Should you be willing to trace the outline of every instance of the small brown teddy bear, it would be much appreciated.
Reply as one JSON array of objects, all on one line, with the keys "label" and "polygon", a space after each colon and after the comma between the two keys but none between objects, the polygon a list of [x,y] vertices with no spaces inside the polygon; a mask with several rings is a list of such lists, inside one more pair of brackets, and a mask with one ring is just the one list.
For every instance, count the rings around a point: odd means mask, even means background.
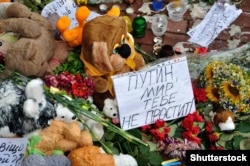
[{"label": "small brown teddy bear", "polygon": [[135,49],[134,44],[134,39],[128,31],[126,21],[121,17],[115,17],[107,15],[96,17],[96,18],[86,23],[83,30],[83,40],[80,57],[84,64],[86,73],[88,73],[93,79],[95,86],[95,93],[99,93],[97,94],[100,95],[104,94],[105,96],[109,93],[114,96],[113,88],[113,84],[111,78],[112,74],[113,75],[124,73],[137,70],[142,67],[146,65],[142,55],[138,53]]},{"label": "small brown teddy bear", "polygon": [[[1,13],[6,13],[5,17],[0,18],[0,32],[11,32],[19,35],[19,39],[15,42],[10,44],[8,49],[5,48],[6,51],[1,50],[0,46],[0,52],[4,57],[5,68],[4,72],[0,76],[3,78],[7,76],[13,72],[11,71],[17,71],[26,76],[43,76],[46,71],[48,67],[48,60],[52,58],[55,52],[56,44],[51,32],[52,27],[50,22],[39,14],[31,11],[24,5],[20,3],[15,2],[7,4],[0,2]],[[0,42],[5,42],[4,40]]]},{"label": "small brown teddy bear", "polygon": [[48,155],[52,154],[54,150],[60,150],[64,152],[68,152],[74,149],[87,145],[91,145],[93,144],[92,139],[92,137],[89,131],[85,130],[82,131],[79,122],[75,121],[70,122],[66,122],[59,120],[52,120],[50,126],[40,131],[39,135],[41,136],[41,141],[40,139],[39,143],[34,147],[40,150],[44,153]]}]

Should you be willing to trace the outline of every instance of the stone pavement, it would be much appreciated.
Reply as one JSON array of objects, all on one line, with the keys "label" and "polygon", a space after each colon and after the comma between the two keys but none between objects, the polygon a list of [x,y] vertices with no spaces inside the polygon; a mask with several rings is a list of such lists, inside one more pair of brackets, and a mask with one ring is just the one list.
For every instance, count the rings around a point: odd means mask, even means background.
[{"label": "stone pavement", "polygon": [[[228,49],[228,40],[239,39],[240,41],[238,47],[250,41],[250,4],[250,0],[244,0],[239,8],[243,11],[240,15],[231,25],[234,24],[237,26],[240,26],[242,33],[236,36],[230,36],[229,32],[230,28],[227,28],[221,32],[215,40],[209,45],[208,49],[209,51],[214,50],[218,50],[220,51]],[[178,42],[186,42],[190,38],[186,33],[193,25],[196,21],[203,20],[201,19],[193,20],[190,14],[190,11],[187,11],[184,16],[184,20],[176,22],[168,20],[167,30],[163,37],[163,44],[167,44],[173,46]],[[142,38],[135,38],[135,42],[145,51],[150,54],[152,54],[154,42],[153,40],[154,36],[151,29],[150,30],[151,23],[148,23],[147,26],[146,35]],[[122,15],[126,15],[125,11],[127,7],[133,7],[135,12],[131,15],[128,15],[132,21],[138,15],[146,15],[137,10],[142,6],[143,0],[136,0],[131,6],[125,3],[115,3],[119,5],[122,11]],[[188,43],[188,47],[197,47],[197,45],[189,44]],[[166,10],[159,12],[168,15]],[[108,3],[109,8],[115,4],[111,3]],[[167,4],[169,0],[164,0],[164,3]],[[98,9],[96,6],[91,9],[95,10]],[[143,1],[145,2],[151,2],[149,0]]]}]

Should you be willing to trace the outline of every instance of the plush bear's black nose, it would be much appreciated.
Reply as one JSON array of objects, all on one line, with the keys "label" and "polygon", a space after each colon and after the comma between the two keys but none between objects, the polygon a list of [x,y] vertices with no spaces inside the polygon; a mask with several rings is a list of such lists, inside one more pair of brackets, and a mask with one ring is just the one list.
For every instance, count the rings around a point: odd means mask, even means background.
[{"label": "plush bear's black nose", "polygon": [[118,49],[118,54],[119,54],[124,58],[126,59],[127,58],[131,55],[131,49],[129,45],[127,44],[122,44]]},{"label": "plush bear's black nose", "polygon": [[74,120],[78,117],[74,116],[73,115],[72,120]]}]

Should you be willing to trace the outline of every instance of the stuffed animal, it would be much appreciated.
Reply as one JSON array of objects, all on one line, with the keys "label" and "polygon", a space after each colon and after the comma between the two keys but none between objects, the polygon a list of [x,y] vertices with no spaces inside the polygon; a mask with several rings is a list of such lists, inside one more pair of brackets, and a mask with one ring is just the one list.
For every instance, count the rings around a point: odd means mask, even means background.
[{"label": "stuffed animal", "polygon": [[[95,85],[95,92],[94,103],[99,107],[97,103],[96,98],[103,99],[103,97],[97,97],[98,95],[103,96],[101,95],[109,96],[109,94],[114,97],[113,86],[111,76],[114,75],[128,72],[137,70],[142,67],[145,66],[145,62],[141,54],[136,51],[134,45],[134,40],[130,33],[128,33],[126,21],[121,17],[114,17],[106,15],[96,17],[96,18],[86,23],[83,30],[83,39],[80,57],[84,64],[85,70],[88,75],[93,78],[93,81]],[[106,98],[101,102],[103,103]],[[101,110],[104,108],[98,108]]]},{"label": "stuffed animal", "polygon": [[84,144],[86,145],[79,148],[77,148],[69,152],[68,157],[69,158],[71,162],[71,166],[136,166],[138,165],[136,160],[130,155],[128,154],[110,155],[105,153],[102,148],[99,147],[92,144]]},{"label": "stuffed animal", "polygon": [[22,166],[54,166],[71,166],[71,163],[69,159],[64,155],[58,155],[44,156],[37,154],[30,154],[32,155],[28,155],[24,160],[23,159]]},{"label": "stuffed animal", "polygon": [[59,119],[67,122],[76,121],[76,116],[67,108],[58,103],[55,103],[47,99],[45,95],[44,96],[43,82],[40,78],[36,78],[29,81],[23,86],[19,85],[12,80],[7,79],[0,83],[0,119],[0,137],[6,137],[23,136],[28,137],[34,134],[39,130],[49,126],[51,120],[55,119]]},{"label": "stuffed animal", "polygon": [[[1,13],[5,13],[5,17],[0,19],[0,32],[12,32],[19,35],[19,37],[17,41],[10,44],[8,49],[2,50],[0,46],[0,51],[4,56],[5,70],[0,76],[4,78],[9,75],[14,71],[17,71],[26,76],[43,76],[46,71],[48,67],[48,60],[52,58],[54,54],[56,46],[55,41],[51,33],[51,23],[47,19],[43,17],[39,14],[31,11],[24,5],[20,3],[15,2],[6,4],[0,2]],[[5,42],[4,40],[0,42]]]},{"label": "stuffed animal", "polygon": [[69,55],[70,51],[72,51],[72,47],[69,47],[68,43],[67,45],[67,42],[60,40],[56,40],[55,43],[56,43],[56,47],[53,57],[50,59],[49,59],[48,63],[48,67],[46,71],[46,74],[54,74],[54,70],[61,65],[66,62]]},{"label": "stuffed animal", "polygon": [[106,117],[111,118],[113,123],[115,124],[119,123],[118,108],[117,102],[116,99],[106,98],[104,101],[104,105],[103,110],[102,110]]},{"label": "stuffed animal", "polygon": [[[74,47],[81,46],[82,42],[83,30],[85,23],[101,15],[97,13],[89,10],[89,8],[85,6],[81,6],[77,8],[75,15],[76,21],[77,19],[77,24],[76,26],[71,28],[71,21],[69,17],[67,16],[66,15],[59,18],[56,23],[56,27],[61,34],[64,41],[65,41],[70,45],[68,46]],[[110,15],[118,17],[120,14],[120,10],[118,7],[114,6],[107,12],[107,15]]]},{"label": "stuffed animal", "polygon": [[[85,126],[81,127],[86,130],[91,130],[91,131],[93,135],[93,139],[94,141],[101,140],[102,136],[103,138],[104,132],[104,128],[102,124],[97,122],[94,120],[84,116],[82,116],[83,121],[84,119]],[[93,110],[90,112],[99,116],[103,116],[102,115],[98,113],[94,110]]]},{"label": "stuffed animal", "polygon": [[71,163],[72,166],[136,166],[138,165],[136,160],[131,156],[127,154],[111,155],[104,153],[104,151],[99,147],[92,145],[88,145],[73,150],[69,153],[68,158],[70,159]]},{"label": "stuffed animal", "polygon": [[52,120],[50,126],[47,127],[40,131],[39,135],[41,136],[41,140],[35,146],[35,148],[48,155],[52,154],[54,150],[60,150],[64,152],[68,152],[72,150],[83,146],[88,144],[92,144],[92,137],[89,131],[85,130],[82,130],[80,125],[78,121],[73,121],[68,123],[61,120]]},{"label": "stuffed animal", "polygon": [[[30,97],[33,95],[33,90],[29,91],[28,89],[32,89],[36,86],[34,84],[29,82],[26,87],[27,91],[25,92],[25,87],[19,86],[12,80],[5,80],[0,83],[0,94],[1,92],[0,99],[0,137],[5,137],[22,136],[29,133],[34,131],[48,126],[50,120],[54,118],[56,114],[54,107],[49,101],[45,100],[43,94],[41,94],[41,86],[40,81],[36,80],[35,81],[37,84],[36,88],[38,93],[33,96],[35,98],[27,98],[25,94]],[[26,106],[23,104],[28,101],[33,101],[31,106]],[[33,99],[36,98],[37,102]],[[29,108],[35,108],[33,110]]]},{"label": "stuffed animal", "polygon": [[210,114],[211,118],[213,123],[221,129],[219,130],[226,132],[230,132],[234,131],[235,127],[235,122],[234,124],[235,118],[235,116],[233,112],[228,110],[222,109],[214,112],[212,112]]}]

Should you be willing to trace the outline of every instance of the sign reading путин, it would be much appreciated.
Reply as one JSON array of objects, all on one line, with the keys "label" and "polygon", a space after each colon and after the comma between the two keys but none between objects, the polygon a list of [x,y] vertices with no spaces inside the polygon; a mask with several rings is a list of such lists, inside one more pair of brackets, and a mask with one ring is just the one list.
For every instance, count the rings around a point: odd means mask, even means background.
[{"label": "sign reading \u043f\u0443\u0442\u0438\u043d", "polygon": [[126,130],[139,127],[145,125],[154,123],[156,120],[161,119],[166,121],[183,117],[190,113],[195,111],[195,106],[194,99],[190,77],[188,67],[187,60],[185,56],[173,59],[164,61],[145,68],[142,70],[128,73],[120,75],[116,75],[112,77],[116,97],[118,104],[120,123],[122,129]]}]

